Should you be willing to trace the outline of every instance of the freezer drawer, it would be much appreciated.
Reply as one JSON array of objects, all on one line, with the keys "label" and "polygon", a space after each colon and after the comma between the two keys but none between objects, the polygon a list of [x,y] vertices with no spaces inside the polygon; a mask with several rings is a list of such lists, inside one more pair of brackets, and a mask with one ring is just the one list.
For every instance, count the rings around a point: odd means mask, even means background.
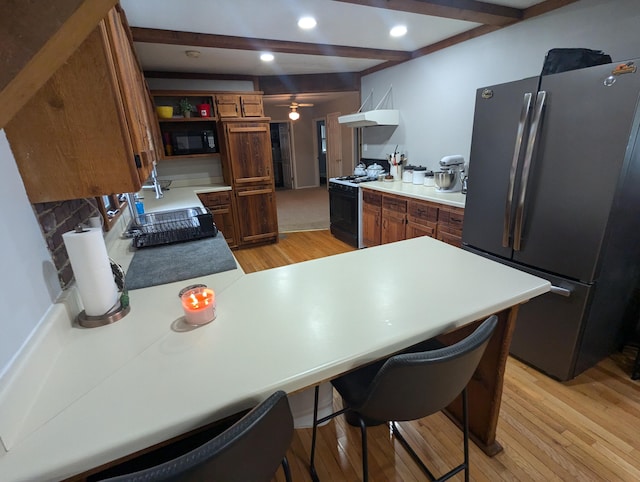
[{"label": "freezer drawer", "polygon": [[576,364],[581,348],[587,308],[594,286],[558,277],[536,270],[527,268],[487,255],[465,247],[465,249],[550,281],[553,287],[551,292],[539,296],[520,306],[510,349],[511,355],[556,379],[563,381],[571,379],[577,375]]}]

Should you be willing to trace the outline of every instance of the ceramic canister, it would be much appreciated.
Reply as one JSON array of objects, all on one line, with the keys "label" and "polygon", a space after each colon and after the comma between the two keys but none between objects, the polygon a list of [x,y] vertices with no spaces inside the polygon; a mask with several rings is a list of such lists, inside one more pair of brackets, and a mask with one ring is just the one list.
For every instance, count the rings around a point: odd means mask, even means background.
[{"label": "ceramic canister", "polygon": [[419,166],[414,168],[412,183],[418,185],[422,185],[424,182],[425,177],[426,173],[426,168],[424,167]]}]

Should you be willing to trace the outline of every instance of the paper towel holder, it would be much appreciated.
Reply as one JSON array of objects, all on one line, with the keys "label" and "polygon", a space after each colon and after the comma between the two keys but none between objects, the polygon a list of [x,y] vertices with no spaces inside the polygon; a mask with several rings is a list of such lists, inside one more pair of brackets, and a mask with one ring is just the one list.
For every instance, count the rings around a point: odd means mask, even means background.
[{"label": "paper towel holder", "polygon": [[77,317],[77,321],[80,326],[86,328],[93,328],[113,323],[123,318],[130,310],[130,305],[123,306],[122,302],[118,300],[117,306],[104,315],[94,316],[86,315],[84,309]]},{"label": "paper towel holder", "polygon": [[125,274],[123,268],[110,258],[109,261],[114,276],[114,280],[121,294],[116,304],[106,313],[102,315],[96,316],[87,315],[84,309],[77,317],[77,321],[80,326],[86,328],[93,328],[102,326],[113,323],[121,319],[130,312],[130,307],[128,293],[125,284]]}]

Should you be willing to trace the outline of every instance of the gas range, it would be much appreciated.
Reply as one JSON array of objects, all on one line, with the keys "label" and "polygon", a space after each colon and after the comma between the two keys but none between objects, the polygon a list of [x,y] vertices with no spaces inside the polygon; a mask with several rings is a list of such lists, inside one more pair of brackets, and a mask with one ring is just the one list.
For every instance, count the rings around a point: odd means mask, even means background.
[{"label": "gas range", "polygon": [[374,181],[378,179],[375,177],[349,175],[351,176],[343,176],[329,179],[330,183],[335,183],[343,185],[352,186],[357,187],[359,183]]}]

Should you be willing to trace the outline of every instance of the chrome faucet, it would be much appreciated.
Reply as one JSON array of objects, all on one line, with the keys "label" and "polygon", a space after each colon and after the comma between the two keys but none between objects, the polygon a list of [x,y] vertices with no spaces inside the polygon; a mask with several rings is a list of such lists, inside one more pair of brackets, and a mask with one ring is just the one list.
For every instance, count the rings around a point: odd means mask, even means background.
[{"label": "chrome faucet", "polygon": [[156,199],[160,199],[163,197],[163,193],[160,182],[157,177],[156,163],[154,161],[153,166],[151,173],[149,177],[153,184],[146,184],[142,186],[142,189],[152,189],[155,191],[155,195]]},{"label": "chrome faucet", "polygon": [[151,172],[151,176],[153,181],[153,184],[156,195],[156,199],[161,199],[163,196],[163,194],[161,186],[157,178],[156,162],[154,160],[153,165],[153,167]]}]

